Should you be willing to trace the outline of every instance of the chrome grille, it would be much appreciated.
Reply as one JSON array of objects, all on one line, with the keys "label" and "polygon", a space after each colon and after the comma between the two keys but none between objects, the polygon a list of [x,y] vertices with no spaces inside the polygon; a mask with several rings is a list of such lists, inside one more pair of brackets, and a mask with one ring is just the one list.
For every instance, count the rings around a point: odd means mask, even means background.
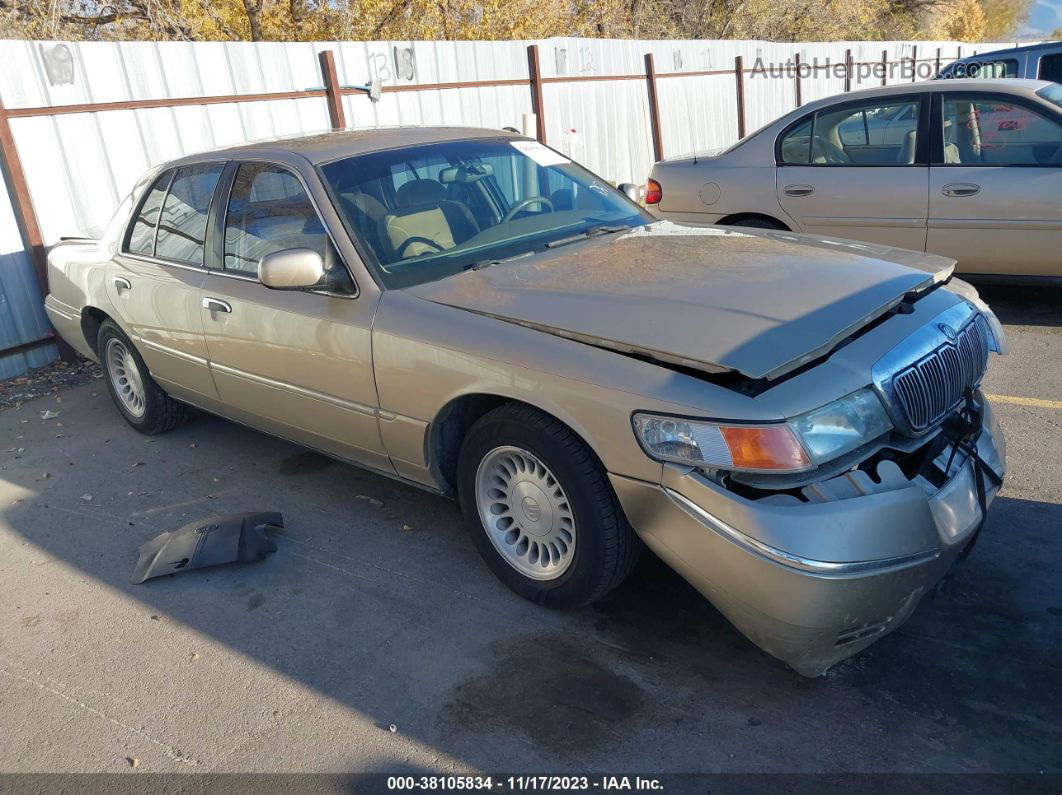
[{"label": "chrome grille", "polygon": [[933,425],[959,404],[967,387],[977,387],[987,366],[989,347],[989,332],[983,316],[979,314],[957,334],[955,342],[946,342],[918,361],[893,376],[893,393],[912,430],[921,431]]}]

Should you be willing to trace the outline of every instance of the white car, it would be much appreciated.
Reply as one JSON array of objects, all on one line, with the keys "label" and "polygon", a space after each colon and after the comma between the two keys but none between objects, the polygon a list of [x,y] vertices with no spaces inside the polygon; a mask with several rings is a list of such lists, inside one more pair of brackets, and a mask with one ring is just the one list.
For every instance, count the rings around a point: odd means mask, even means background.
[{"label": "white car", "polygon": [[646,188],[646,202],[658,216],[678,222],[748,226],[811,233],[940,254],[957,259],[960,273],[1060,277],[1062,266],[1062,85],[1046,81],[963,79],[874,88],[812,102],[775,121],[719,154],[690,156],[656,163]]}]

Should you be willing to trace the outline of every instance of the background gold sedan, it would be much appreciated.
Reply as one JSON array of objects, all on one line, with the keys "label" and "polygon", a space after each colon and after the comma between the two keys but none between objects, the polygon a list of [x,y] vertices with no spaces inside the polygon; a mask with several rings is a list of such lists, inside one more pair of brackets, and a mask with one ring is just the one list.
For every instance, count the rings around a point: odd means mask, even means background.
[{"label": "background gold sedan", "polygon": [[946,255],[958,260],[957,270],[962,273],[1061,277],[1062,269],[1062,85],[1042,81],[1012,80],[953,80],[877,88],[813,102],[777,120],[719,154],[697,155],[656,163],[647,188],[647,202],[660,217],[686,223],[710,223],[780,229],[859,240]]}]

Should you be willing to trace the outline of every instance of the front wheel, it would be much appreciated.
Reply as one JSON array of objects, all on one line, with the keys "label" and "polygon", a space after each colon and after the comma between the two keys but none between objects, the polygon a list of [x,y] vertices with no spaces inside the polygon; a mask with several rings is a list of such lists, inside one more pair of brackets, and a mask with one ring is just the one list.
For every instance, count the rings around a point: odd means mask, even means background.
[{"label": "front wheel", "polygon": [[464,441],[458,464],[458,490],[461,507],[475,546],[495,575],[517,594],[537,603],[554,607],[577,607],[594,602],[624,580],[635,563],[642,546],[622,512],[603,469],[589,447],[567,427],[545,413],[521,404],[508,404],[491,411],[475,423]]},{"label": "front wheel", "polygon": [[173,399],[152,378],[141,356],[124,332],[113,321],[105,320],[100,327],[97,346],[109,393],[125,420],[135,429],[145,434],[152,435],[164,432],[183,424],[191,414],[188,406]]}]

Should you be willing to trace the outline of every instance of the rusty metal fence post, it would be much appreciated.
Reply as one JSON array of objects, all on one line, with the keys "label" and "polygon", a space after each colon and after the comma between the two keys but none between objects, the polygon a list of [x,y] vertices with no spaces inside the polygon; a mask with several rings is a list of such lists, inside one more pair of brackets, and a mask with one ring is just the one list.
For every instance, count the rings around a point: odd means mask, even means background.
[{"label": "rusty metal fence post", "polygon": [[918,78],[917,76],[918,68],[918,60],[917,56],[918,52],[918,48],[917,45],[913,45],[912,50],[912,73],[911,82],[916,82]]},{"label": "rusty metal fence post", "polygon": [[0,160],[19,231],[31,256],[42,296],[48,293],[46,254],[38,221],[32,204],[24,171],[18,153],[10,126],[8,113],[0,98]]},{"label": "rusty metal fence post", "polygon": [[541,143],[546,143],[546,131],[544,113],[544,104],[542,88],[542,81],[538,46],[533,44],[527,47],[529,76],[532,104],[532,109],[536,117],[536,138]]},{"label": "rusty metal fence post", "polygon": [[734,71],[736,86],[737,122],[739,140],[745,137],[746,132],[744,83],[743,74],[743,60],[742,56],[736,56]]},{"label": "rusty metal fence post", "polygon": [[802,99],[801,72],[802,61],[800,53],[798,51],[795,56],[795,103],[798,108],[802,106]]},{"label": "rusty metal fence post", "polygon": [[881,85],[885,87],[888,83],[887,77],[888,67],[888,50],[882,50],[881,73]]},{"label": "rusty metal fence post", "polygon": [[319,53],[319,60],[326,93],[326,97],[331,126],[334,131],[346,128],[345,112],[342,101],[333,50],[324,50]]},{"label": "rusty metal fence post", "polygon": [[[10,125],[8,112],[0,98],[0,172],[7,186],[14,216],[23,243],[31,258],[42,299],[48,294],[47,256],[41,231],[29,191],[25,174]],[[0,352],[0,357],[20,353],[50,344],[56,344],[61,358],[65,361],[72,361],[76,358],[73,349],[56,335],[53,330],[50,336],[16,345]]]},{"label": "rusty metal fence post", "polygon": [[845,53],[844,86],[844,92],[851,92],[852,55],[850,49],[846,49]]},{"label": "rusty metal fence post", "polygon": [[658,91],[655,68],[654,57],[651,52],[644,55],[648,98],[648,105],[650,120],[650,125],[655,161],[664,160]]}]

